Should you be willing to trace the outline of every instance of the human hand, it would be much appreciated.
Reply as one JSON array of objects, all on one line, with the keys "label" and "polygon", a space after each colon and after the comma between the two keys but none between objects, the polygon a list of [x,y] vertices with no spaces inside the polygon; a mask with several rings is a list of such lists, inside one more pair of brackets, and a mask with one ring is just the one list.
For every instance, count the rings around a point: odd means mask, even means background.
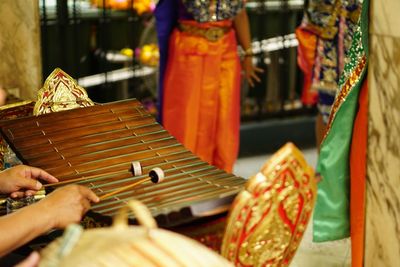
[{"label": "human hand", "polygon": [[250,87],[254,87],[255,83],[255,82],[259,82],[261,81],[257,73],[262,73],[264,72],[263,69],[257,67],[253,65],[252,58],[250,57],[244,57],[242,64],[243,69],[245,73],[245,77],[248,82],[250,86]]},{"label": "human hand", "polygon": [[35,267],[39,265],[40,256],[38,252],[34,251],[24,260],[16,265],[14,266],[17,267]]},{"label": "human hand", "polygon": [[40,209],[40,214],[47,214],[50,223],[52,228],[64,228],[70,224],[80,222],[83,216],[91,207],[91,203],[95,203],[99,202],[99,199],[95,193],[86,187],[78,185],[67,185],[69,186],[62,187],[54,191],[42,200],[35,204],[38,209]]},{"label": "human hand", "polygon": [[58,182],[56,178],[45,171],[41,169],[24,165],[18,165],[0,172],[0,193],[6,194],[10,194],[14,198],[33,195],[42,188],[42,184],[37,179],[51,183]]}]

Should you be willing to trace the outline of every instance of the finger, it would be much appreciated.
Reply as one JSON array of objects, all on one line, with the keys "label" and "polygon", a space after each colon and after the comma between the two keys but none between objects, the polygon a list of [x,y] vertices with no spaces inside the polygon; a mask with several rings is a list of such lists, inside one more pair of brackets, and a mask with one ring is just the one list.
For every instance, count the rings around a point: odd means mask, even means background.
[{"label": "finger", "polygon": [[250,86],[250,87],[254,87],[254,84],[251,78],[249,77],[248,76],[247,80]]},{"label": "finger", "polygon": [[17,267],[34,267],[38,266],[40,258],[40,256],[38,252],[34,251],[23,261],[16,265],[14,266]]},{"label": "finger", "polygon": [[263,69],[256,67],[255,66],[254,70],[259,73],[264,73],[264,69]]},{"label": "finger", "polygon": [[36,179],[40,179],[47,182],[52,183],[58,182],[58,179],[53,176],[45,171],[39,168],[33,167],[28,167],[25,171],[26,177]]},{"label": "finger", "polygon": [[32,196],[36,194],[38,192],[35,190],[28,190],[26,191],[25,192],[25,196]]},{"label": "finger", "polygon": [[16,183],[19,189],[35,190],[36,191],[41,189],[42,188],[42,184],[38,181],[34,179],[32,179],[28,177],[21,177],[17,180],[19,181]]},{"label": "finger", "polygon": [[91,205],[88,199],[85,199],[81,201],[81,203],[83,207],[83,208],[81,216],[83,216],[91,207]]},{"label": "finger", "polygon": [[86,187],[82,186],[80,188],[80,192],[82,193],[84,197],[88,199],[90,202],[94,202],[95,203],[99,202],[99,198],[93,191]]},{"label": "finger", "polygon": [[261,82],[261,80],[258,76],[257,74],[253,73],[251,75],[252,79],[256,80],[257,82]]},{"label": "finger", "polygon": [[25,196],[25,192],[19,191],[15,191],[17,192],[13,192],[10,194],[11,198],[21,198]]}]

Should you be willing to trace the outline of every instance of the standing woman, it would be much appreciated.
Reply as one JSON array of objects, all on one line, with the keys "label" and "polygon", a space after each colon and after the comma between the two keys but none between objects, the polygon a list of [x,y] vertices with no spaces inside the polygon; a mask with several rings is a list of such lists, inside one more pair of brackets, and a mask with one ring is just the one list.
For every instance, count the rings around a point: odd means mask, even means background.
[{"label": "standing woman", "polygon": [[226,171],[231,172],[238,153],[239,143],[240,109],[240,80],[241,66],[238,54],[237,40],[245,52],[242,66],[250,86],[254,86],[254,81],[260,81],[256,73],[263,71],[253,66],[251,58],[252,54],[248,18],[244,6],[246,1],[240,0],[207,0],[203,1],[195,0],[160,0],[156,9],[157,28],[160,47],[160,85],[159,89],[160,105],[160,120],[165,128],[190,150],[204,160]]}]

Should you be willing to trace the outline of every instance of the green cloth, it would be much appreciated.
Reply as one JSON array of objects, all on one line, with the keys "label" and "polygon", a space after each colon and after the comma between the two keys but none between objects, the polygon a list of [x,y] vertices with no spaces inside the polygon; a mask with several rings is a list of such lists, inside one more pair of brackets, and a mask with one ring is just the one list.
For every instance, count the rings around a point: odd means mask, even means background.
[{"label": "green cloth", "polygon": [[[350,177],[349,162],[351,141],[355,116],[358,109],[358,96],[367,71],[367,65],[366,63],[359,78],[352,86],[345,99],[339,107],[331,124],[330,130],[321,145],[320,153],[317,165],[317,172],[319,172],[322,178],[318,185],[317,200],[313,220],[313,229],[314,241],[319,242],[336,240],[348,237],[350,234],[350,224],[349,219],[350,207],[349,203],[350,199]],[[340,89],[344,85],[349,77],[358,65],[362,57],[366,55],[368,40],[368,11],[369,1],[364,1],[359,25],[359,29],[355,34],[350,52],[350,61],[345,67],[340,84]]]}]

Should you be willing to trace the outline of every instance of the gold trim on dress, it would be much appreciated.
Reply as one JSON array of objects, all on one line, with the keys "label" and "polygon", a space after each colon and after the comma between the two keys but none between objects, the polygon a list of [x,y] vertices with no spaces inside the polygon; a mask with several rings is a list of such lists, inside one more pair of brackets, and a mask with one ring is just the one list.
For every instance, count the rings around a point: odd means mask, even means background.
[{"label": "gold trim on dress", "polygon": [[351,74],[343,85],[339,93],[335,99],[335,101],[332,107],[327,126],[324,137],[322,141],[323,142],[328,135],[332,126],[332,124],[335,118],[337,112],[342,104],[346,99],[348,95],[353,87],[359,80],[362,73],[365,68],[367,60],[365,54],[361,59],[357,66]]}]

